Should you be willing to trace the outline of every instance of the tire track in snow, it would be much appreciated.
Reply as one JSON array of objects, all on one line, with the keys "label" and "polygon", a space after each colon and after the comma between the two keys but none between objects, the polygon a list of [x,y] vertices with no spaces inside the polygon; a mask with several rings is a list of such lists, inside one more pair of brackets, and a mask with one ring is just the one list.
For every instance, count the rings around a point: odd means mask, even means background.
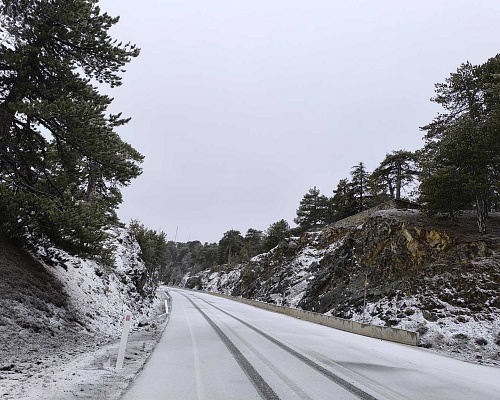
[{"label": "tire track in snow", "polygon": [[[323,375],[336,384],[363,400],[377,400],[375,397],[366,392],[327,369],[283,343],[266,333],[238,317],[203,299],[194,295],[192,296],[202,301],[234,319],[251,329],[290,354],[294,356],[307,365]],[[185,297],[191,301],[188,297]]]},{"label": "tire track in snow", "polygon": [[222,321],[220,322],[224,325],[226,330],[230,332],[245,346],[265,365],[291,389],[300,399],[305,400],[314,400],[306,394],[294,381],[290,379],[278,368],[267,358],[258,350],[254,347],[233,329],[228,325]]},{"label": "tire track in snow", "polygon": [[236,360],[242,369],[249,378],[256,389],[264,400],[281,400],[269,385],[262,377],[245,357],[234,344],[214,322],[208,317],[206,313],[202,310],[187,296],[181,293],[179,293],[183,296],[191,302],[191,303],[202,315],[219,336],[230,352]]}]

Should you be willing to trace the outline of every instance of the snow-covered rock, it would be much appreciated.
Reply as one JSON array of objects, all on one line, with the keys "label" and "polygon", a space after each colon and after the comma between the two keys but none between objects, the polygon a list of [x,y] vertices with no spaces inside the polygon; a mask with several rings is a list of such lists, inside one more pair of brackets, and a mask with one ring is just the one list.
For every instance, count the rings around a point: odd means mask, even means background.
[{"label": "snow-covered rock", "polygon": [[467,360],[500,365],[500,218],[500,214],[490,215],[488,236],[476,234],[475,216],[466,213],[454,221],[432,218],[415,210],[383,210],[374,213],[350,228],[331,226],[315,232],[307,232],[299,238],[291,238],[267,253],[256,256],[247,263],[228,266],[218,266],[216,270],[207,270],[186,279],[186,286],[259,300],[383,326],[390,326],[419,332],[421,346]]}]

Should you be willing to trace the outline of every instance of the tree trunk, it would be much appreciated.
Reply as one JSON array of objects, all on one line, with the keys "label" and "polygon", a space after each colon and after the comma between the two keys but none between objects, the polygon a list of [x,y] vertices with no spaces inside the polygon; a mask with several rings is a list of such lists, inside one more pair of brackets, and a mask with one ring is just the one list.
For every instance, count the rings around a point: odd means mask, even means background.
[{"label": "tree trunk", "polygon": [[396,200],[400,200],[401,190],[402,175],[401,164],[398,164],[397,166],[396,185]]},{"label": "tree trunk", "polygon": [[394,188],[393,184],[391,180],[388,181],[388,186],[390,194],[390,198],[392,199],[396,198],[393,196],[395,196],[394,192]]},{"label": "tree trunk", "polygon": [[0,106],[0,172],[7,168],[8,165],[12,163],[8,153],[10,130],[15,116],[15,112],[9,109],[5,103]]},{"label": "tree trunk", "polygon": [[484,197],[480,195],[476,195],[476,205],[477,221],[479,232],[479,233],[483,234],[486,233],[486,222],[488,214],[487,206],[487,202],[484,198]]},{"label": "tree trunk", "polygon": [[97,180],[96,177],[98,167],[96,162],[90,161],[88,166],[89,170],[88,180],[86,192],[85,197],[86,201],[90,201],[91,198],[96,189]]},{"label": "tree trunk", "polygon": [[10,107],[11,105],[22,100],[23,96],[20,88],[24,74],[19,73],[9,93],[0,105],[0,172],[9,167],[15,170],[15,164],[9,154],[8,150],[11,131],[16,115],[16,110]]}]

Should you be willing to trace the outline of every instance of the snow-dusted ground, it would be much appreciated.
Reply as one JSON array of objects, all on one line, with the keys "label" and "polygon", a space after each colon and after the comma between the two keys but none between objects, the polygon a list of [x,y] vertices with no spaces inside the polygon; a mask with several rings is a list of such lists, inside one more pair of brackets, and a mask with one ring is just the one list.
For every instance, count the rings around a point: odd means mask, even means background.
[{"label": "snow-dusted ground", "polygon": [[15,378],[0,380],[0,393],[2,393],[2,399],[17,399],[21,400],[36,399],[50,400],[93,399],[114,400],[120,397],[144,365],[160,338],[168,319],[163,315],[159,316],[146,328],[136,330],[129,335],[124,368],[119,370],[115,369],[119,340],[114,340],[105,345],[89,345],[85,351],[62,360],[59,354],[53,354],[37,357],[43,359],[44,368],[32,374],[31,369],[18,373]]},{"label": "snow-dusted ground", "polygon": [[400,322],[393,327],[421,333],[421,346],[437,352],[446,354],[452,357],[478,363],[485,363],[500,366],[500,318],[481,319],[477,317],[465,315],[470,311],[464,309],[460,309],[447,304],[442,304],[448,315],[444,316],[437,321],[429,321],[425,316],[419,300],[413,295],[390,300],[384,299],[374,303],[367,302],[365,314],[353,312],[352,320],[381,326],[385,326],[385,321],[371,315],[376,309],[376,314],[400,316]]},{"label": "snow-dusted ground", "polygon": [[[319,262],[325,255],[333,251],[342,244],[342,240],[336,242],[325,248],[318,248],[314,247],[317,239],[320,235],[319,233],[308,233],[311,243],[300,250],[296,257],[292,258],[286,266],[286,279],[289,280],[286,294],[270,292],[270,296],[274,303],[291,307],[296,307],[304,295],[309,281],[313,280],[315,276],[310,270],[312,265]],[[203,272],[199,274],[202,278],[203,282],[203,290],[211,292],[218,292],[229,295],[233,292],[235,284],[239,282],[241,277],[241,271],[244,265],[237,265],[234,270],[228,271],[215,272],[208,274]],[[270,258],[278,248],[274,248],[270,252],[261,254],[254,257],[250,260],[250,263],[258,263],[267,258]],[[184,286],[189,276],[186,276],[180,286]],[[299,241],[299,238],[291,238],[292,241]],[[276,283],[280,282],[276,279]]]},{"label": "snow-dusted ground", "polygon": [[[144,275],[145,267],[139,257],[140,249],[132,235],[125,229],[114,229],[110,243],[114,246],[115,268],[107,269],[95,261],[78,259],[56,249],[40,250],[39,256],[46,260],[53,258],[51,265],[42,264],[44,278],[49,280],[45,290],[52,290],[53,296],[62,296],[56,303],[34,304],[38,297],[21,297],[17,300],[3,300],[12,316],[0,320],[0,399],[69,399],[76,398],[115,399],[142,366],[157,342],[168,320],[165,311],[165,295],[162,289],[154,295],[144,297],[139,293],[137,284]],[[133,314],[132,328],[123,369],[119,371],[114,370],[125,310]]]}]

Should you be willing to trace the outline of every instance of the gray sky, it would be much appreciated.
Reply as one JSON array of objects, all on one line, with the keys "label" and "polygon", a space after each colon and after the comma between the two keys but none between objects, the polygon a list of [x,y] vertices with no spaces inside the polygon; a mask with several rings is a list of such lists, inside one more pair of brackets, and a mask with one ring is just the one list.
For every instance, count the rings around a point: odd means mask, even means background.
[{"label": "gray sky", "polygon": [[330,197],[339,180],[348,177],[352,166],[363,160],[370,172],[381,162],[386,153],[399,149],[416,150],[424,145],[419,127],[431,121],[440,109],[429,101],[436,82],[441,82],[463,62],[482,63],[500,51],[500,4],[498,0],[476,1],[451,0],[387,1],[205,0],[100,0],[101,9],[122,18],[111,34],[118,39],[136,43],[142,50],[140,56],[127,66],[123,86],[111,92],[115,100],[111,108],[133,118],[128,125],[119,129],[121,136],[145,156],[143,175],[123,190],[124,200],[118,214],[125,223],[136,217],[149,228],[164,231],[172,241],[178,228],[177,241],[218,242],[226,230],[237,229],[244,235],[248,227],[263,230],[282,217],[292,225],[296,210],[304,194],[314,186]]}]

